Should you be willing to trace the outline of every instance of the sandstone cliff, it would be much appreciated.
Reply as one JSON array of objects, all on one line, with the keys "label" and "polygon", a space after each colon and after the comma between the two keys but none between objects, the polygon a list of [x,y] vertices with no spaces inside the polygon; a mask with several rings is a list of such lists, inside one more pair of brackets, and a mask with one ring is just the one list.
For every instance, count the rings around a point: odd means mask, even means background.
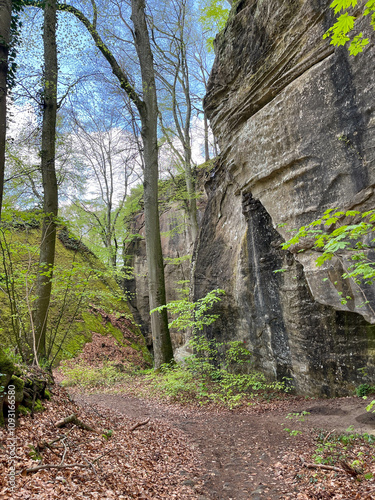
[{"label": "sandstone cliff", "polygon": [[[191,271],[190,267],[194,244],[189,227],[188,219],[183,202],[176,194],[176,187],[169,181],[161,181],[161,199],[159,204],[160,218],[161,239],[164,263],[167,302],[181,299],[183,295],[180,290],[189,286]],[[139,326],[149,346],[153,345],[152,340],[149,309],[149,293],[148,289],[144,218],[144,214],[141,209],[136,213],[131,215],[128,226],[134,236],[124,247],[124,264],[134,269],[133,278],[124,281],[125,291],[129,293],[129,304],[136,322]],[[203,215],[206,203],[206,196],[203,188],[204,180],[207,176],[206,169],[202,167],[198,172],[198,193],[199,197],[197,201],[198,219],[199,224]],[[185,335],[181,332],[174,330],[171,333],[173,348],[181,347],[185,341]],[[180,197],[184,197],[184,191]],[[181,175],[177,179],[181,180]]]},{"label": "sandstone cliff", "polygon": [[[195,299],[216,287],[225,288],[227,297],[220,307],[221,318],[206,334],[223,339],[243,339],[256,356],[257,364],[272,376],[293,378],[298,392],[330,395],[344,393],[365,379],[357,369],[365,367],[369,378],[373,380],[375,345],[374,288],[360,289],[341,277],[343,270],[340,262],[332,262],[323,269],[317,269],[314,262],[317,255],[312,250],[299,254],[281,251],[280,244],[291,236],[287,231],[318,218],[329,207],[365,209],[374,208],[375,160],[375,87],[373,76],[375,57],[375,39],[362,56],[350,57],[345,48],[335,49],[321,37],[332,22],[329,0],[239,0],[233,9],[227,27],[216,39],[216,57],[204,103],[221,150],[221,157],[207,185],[209,199],[194,257],[195,268],[194,285]],[[352,297],[346,305],[341,305],[339,290]],[[287,269],[282,275],[273,272],[281,267]],[[360,307],[364,300],[370,301],[365,307]]]}]

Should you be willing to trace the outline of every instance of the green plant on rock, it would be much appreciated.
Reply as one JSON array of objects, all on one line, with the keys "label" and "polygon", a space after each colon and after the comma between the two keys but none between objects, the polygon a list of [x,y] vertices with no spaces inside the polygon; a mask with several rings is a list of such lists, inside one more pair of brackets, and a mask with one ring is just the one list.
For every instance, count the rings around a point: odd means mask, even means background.
[{"label": "green plant on rock", "polygon": [[[353,210],[344,211],[337,209],[329,209],[319,218],[309,224],[298,229],[292,238],[285,242],[281,247],[285,250],[290,249],[294,251],[300,247],[299,253],[311,248],[321,253],[315,261],[318,268],[335,257],[346,271],[341,275],[345,279],[351,279],[358,285],[372,285],[375,281],[375,262],[370,258],[369,253],[375,241],[375,209],[364,212]],[[339,291],[341,303],[345,304],[353,298],[345,295]],[[347,266],[343,257],[343,252],[351,264]],[[362,306],[369,302],[365,301]],[[329,280],[325,277],[324,281]]]},{"label": "green plant on rock", "polygon": [[358,20],[368,16],[371,29],[375,29],[375,0],[334,0],[330,6],[336,14],[343,12],[337,19],[336,23],[330,28],[326,32],[323,37],[324,39],[329,38],[332,40],[329,42],[335,46],[339,46],[348,44],[349,53],[354,56],[363,51],[364,47],[369,44],[369,38],[365,37],[362,32],[358,32],[356,28]]}]

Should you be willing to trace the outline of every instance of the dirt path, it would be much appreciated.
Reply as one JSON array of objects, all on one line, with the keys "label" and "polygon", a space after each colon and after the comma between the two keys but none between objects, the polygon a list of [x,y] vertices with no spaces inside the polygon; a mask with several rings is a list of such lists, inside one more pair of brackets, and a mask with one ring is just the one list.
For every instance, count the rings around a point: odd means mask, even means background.
[{"label": "dirt path", "polygon": [[[147,418],[158,419],[185,433],[191,443],[199,453],[205,467],[200,478],[186,476],[185,484],[192,486],[200,480],[204,482],[204,494],[196,494],[199,499],[221,500],[294,499],[300,496],[298,484],[283,476],[282,469],[278,470],[278,465],[293,453],[298,454],[311,445],[310,430],[317,429],[344,431],[351,425],[358,432],[375,433],[375,415],[366,412],[364,401],[358,398],[344,398],[333,400],[290,401],[253,408],[243,411],[220,411],[188,409],[122,395],[97,394],[93,395],[77,395],[73,396],[80,405],[90,405],[103,406],[123,413],[130,417],[141,421]],[[303,424],[284,419],[288,413],[304,411],[311,412]],[[301,429],[303,434],[293,438],[282,429],[285,425],[294,429]]]}]

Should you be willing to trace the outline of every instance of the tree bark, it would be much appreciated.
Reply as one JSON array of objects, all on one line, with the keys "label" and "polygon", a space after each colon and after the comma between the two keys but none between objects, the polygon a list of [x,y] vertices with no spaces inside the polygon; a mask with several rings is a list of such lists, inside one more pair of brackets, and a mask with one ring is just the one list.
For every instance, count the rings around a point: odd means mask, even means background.
[{"label": "tree bark", "polygon": [[1,214],[4,184],[5,156],[6,126],[6,108],[7,86],[8,64],[8,57],[10,37],[11,17],[12,4],[11,0],[0,0],[0,218]]},{"label": "tree bark", "polygon": [[205,158],[205,162],[207,162],[210,160],[209,149],[209,138],[208,119],[206,114],[204,111],[204,144]]},{"label": "tree bark", "polygon": [[57,103],[57,79],[58,69],[57,62],[56,29],[57,20],[56,11],[56,0],[47,0],[44,10],[44,27],[43,32],[45,69],[44,82],[42,138],[41,155],[41,165],[44,196],[42,238],[41,242],[38,274],[36,288],[37,297],[33,317],[36,348],[38,359],[46,358],[46,332],[52,285],[53,270],[55,255],[56,231],[56,219],[58,212],[58,192],[55,165],[55,146]]},{"label": "tree bark", "polygon": [[[131,18],[134,25],[136,48],[141,70],[143,89],[143,99],[144,105],[139,109],[142,127],[141,132],[144,148],[144,198],[146,245],[146,252],[148,267],[148,277],[150,310],[166,304],[164,269],[160,233],[158,205],[158,156],[157,133],[157,121],[158,113],[154,66],[147,25],[144,12],[145,6],[144,0],[131,0],[132,14]],[[155,312],[151,314],[151,324],[154,354],[154,368],[158,369],[164,363],[170,362],[173,358],[173,351],[168,326],[167,312],[164,308],[162,312]]]}]

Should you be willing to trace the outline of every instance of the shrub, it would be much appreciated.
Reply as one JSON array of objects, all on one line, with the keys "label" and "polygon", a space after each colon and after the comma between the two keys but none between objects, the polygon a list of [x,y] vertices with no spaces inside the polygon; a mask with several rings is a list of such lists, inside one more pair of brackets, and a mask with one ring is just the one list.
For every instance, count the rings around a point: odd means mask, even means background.
[{"label": "shrub", "polygon": [[67,387],[80,386],[84,388],[103,387],[110,387],[129,377],[129,375],[117,369],[114,363],[110,362],[105,363],[101,366],[95,367],[87,365],[84,361],[75,362],[74,364],[68,361],[63,361],[60,366],[61,371],[64,376],[63,386]]},{"label": "shrub", "polygon": [[[244,399],[259,396],[269,398],[283,391],[288,392],[286,381],[280,382],[268,382],[263,374],[254,370],[251,366],[252,362],[252,355],[241,342],[236,341],[224,343],[220,343],[201,337],[195,336],[190,343],[195,351],[193,355],[186,359],[184,364],[171,363],[162,366],[158,373],[151,372],[147,377],[154,391],[170,398],[175,401],[183,402],[196,400],[201,404],[213,402],[225,405],[231,409],[243,403]],[[234,373],[230,372],[232,361],[248,366],[248,373]]]},{"label": "shrub", "polygon": [[359,397],[363,397],[375,392],[375,387],[367,383],[366,383],[359,385],[356,389],[356,395]]}]

